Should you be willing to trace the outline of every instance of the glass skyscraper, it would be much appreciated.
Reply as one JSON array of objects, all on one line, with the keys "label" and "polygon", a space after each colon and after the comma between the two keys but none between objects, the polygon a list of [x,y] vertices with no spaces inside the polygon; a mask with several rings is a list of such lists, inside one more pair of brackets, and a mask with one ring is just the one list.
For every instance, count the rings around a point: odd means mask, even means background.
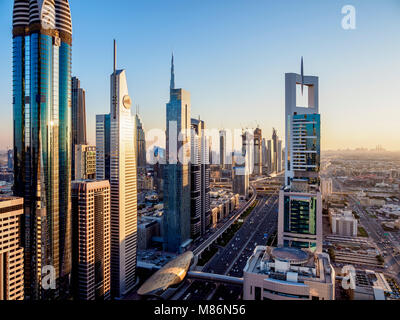
[{"label": "glass skyscraper", "polygon": [[[72,26],[68,0],[15,0],[13,14],[13,107],[14,129],[14,194],[24,198],[24,217],[22,221],[22,239],[25,255],[25,292],[27,297],[32,299],[51,298],[68,294],[71,269],[71,113],[71,62]],[[47,270],[54,270],[56,289],[42,290],[42,270],[45,266]]]},{"label": "glass skyscraper", "polygon": [[164,250],[171,252],[182,252],[190,242],[191,211],[190,176],[190,159],[191,155],[190,144],[191,139],[190,100],[190,93],[182,89],[175,89],[173,57],[172,59],[171,73],[170,100],[166,107],[166,158],[167,162],[164,173]]}]

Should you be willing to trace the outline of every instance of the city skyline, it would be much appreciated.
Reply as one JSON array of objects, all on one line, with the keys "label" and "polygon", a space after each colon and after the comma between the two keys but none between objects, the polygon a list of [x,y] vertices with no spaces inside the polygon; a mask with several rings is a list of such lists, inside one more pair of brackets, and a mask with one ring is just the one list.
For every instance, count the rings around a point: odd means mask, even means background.
[{"label": "city skyline", "polygon": [[[341,26],[343,2],[337,0],[323,5],[314,0],[306,4],[290,1],[280,4],[235,1],[226,9],[222,2],[180,5],[181,1],[172,1],[167,4],[160,2],[156,5],[129,1],[120,1],[119,6],[93,6],[93,2],[89,0],[84,2],[70,1],[71,8],[74,12],[74,28],[80,32],[74,35],[74,49],[72,75],[79,77],[86,92],[88,143],[95,144],[95,115],[106,112],[108,104],[108,73],[112,52],[109,45],[114,37],[118,39],[121,47],[120,63],[130,74],[128,85],[133,93],[133,105],[140,105],[141,116],[145,131],[155,128],[165,129],[165,110],[163,105],[169,94],[164,84],[169,80],[169,63],[171,51],[175,54],[175,72],[178,76],[178,86],[187,88],[192,94],[193,117],[200,116],[208,123],[207,127],[234,129],[260,126],[265,136],[269,137],[274,126],[280,134],[284,132],[284,120],[282,116],[284,73],[288,70],[300,71],[300,57],[304,56],[305,74],[318,73],[324,84],[320,89],[321,111],[325,115],[322,121],[322,150],[382,146],[388,150],[400,150],[399,130],[396,124],[400,111],[397,107],[398,93],[396,82],[396,71],[400,71],[400,64],[394,57],[400,48],[395,38],[400,30],[400,22],[396,18],[400,10],[400,5],[394,1],[386,1],[378,6],[372,1],[354,1],[357,15],[357,29],[344,31]],[[10,22],[13,0],[0,3],[1,31],[0,40],[10,44],[10,49],[0,51],[0,64],[9,76],[0,80],[1,124],[0,150],[12,146],[11,81],[11,69],[8,64],[11,59]],[[103,35],[94,34],[90,25],[97,16],[115,26],[106,30]],[[384,115],[384,121],[376,121],[372,113],[377,107]],[[178,32],[183,35],[178,40],[164,35]],[[126,23],[125,15],[134,15],[133,24]],[[238,19],[247,22],[239,27],[234,23]],[[183,19],[169,23],[171,15]],[[211,25],[204,26],[201,21],[207,17]],[[118,9],[118,18],[109,18],[114,11]],[[275,35],[271,30],[279,26],[279,35]],[[300,27],[296,23],[298,18],[304,22]],[[90,7],[90,17],[83,13]],[[158,28],[165,23],[165,31]],[[224,9],[230,11],[224,17]],[[323,45],[315,46],[321,40]],[[337,125],[340,119],[340,131]]]}]

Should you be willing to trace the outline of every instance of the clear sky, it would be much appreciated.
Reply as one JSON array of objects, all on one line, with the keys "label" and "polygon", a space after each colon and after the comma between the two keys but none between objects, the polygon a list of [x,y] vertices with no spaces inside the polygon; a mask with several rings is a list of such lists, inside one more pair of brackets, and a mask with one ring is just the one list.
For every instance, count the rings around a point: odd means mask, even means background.
[{"label": "clear sky", "polygon": [[[260,126],[264,136],[271,137],[273,127],[277,128],[279,137],[284,137],[284,72],[300,72],[300,57],[304,56],[305,74],[320,76],[320,110],[322,118],[322,149],[366,147],[372,148],[379,144],[390,150],[400,150],[400,0],[279,0],[91,0],[70,0],[73,25],[73,75],[78,76],[86,91],[87,117],[89,142],[95,144],[95,114],[109,112],[109,76],[112,71],[112,39],[118,40],[118,67],[127,69],[129,91],[135,104],[140,104],[140,113],[145,129],[165,128],[165,105],[168,100],[171,50],[175,55],[176,86],[191,91],[193,117],[201,116],[209,128],[235,128]],[[0,126],[0,149],[12,146],[12,0],[0,0]],[[341,26],[342,6],[352,4],[356,9],[356,30],[344,30]]]}]

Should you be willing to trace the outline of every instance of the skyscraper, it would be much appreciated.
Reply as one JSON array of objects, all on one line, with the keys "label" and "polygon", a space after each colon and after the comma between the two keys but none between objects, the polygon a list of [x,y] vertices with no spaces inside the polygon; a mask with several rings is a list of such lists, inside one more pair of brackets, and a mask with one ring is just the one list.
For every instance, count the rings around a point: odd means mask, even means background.
[{"label": "skyscraper", "polygon": [[278,139],[277,132],[275,128],[273,128],[272,141],[272,172],[278,172]]},{"label": "skyscraper", "polygon": [[[15,0],[13,14],[13,107],[14,129],[14,195],[24,198],[24,217],[22,221],[22,238],[25,256],[25,293],[27,298],[53,298],[68,293],[71,268],[71,104],[71,67],[72,25],[68,0]],[[42,290],[41,275],[43,266],[51,266],[55,270],[56,290]]]},{"label": "skyscraper", "polygon": [[71,99],[72,103],[71,112],[72,123],[71,127],[72,135],[72,159],[71,174],[72,180],[75,180],[75,145],[87,145],[86,132],[86,120],[85,97],[85,90],[80,87],[80,81],[77,77],[73,77],[71,81]]},{"label": "skyscraper", "polygon": [[20,244],[21,231],[20,226],[20,219],[23,215],[23,199],[15,197],[2,197],[0,199],[0,300],[24,300],[24,251]]},{"label": "skyscraper", "polygon": [[190,206],[191,202],[190,189],[190,147],[191,135],[190,128],[191,124],[190,117],[190,93],[182,89],[175,89],[174,61],[172,56],[171,71],[170,100],[166,106],[166,164],[164,172],[164,250],[171,252],[182,252],[190,242]]},{"label": "skyscraper", "polygon": [[111,198],[111,285],[112,295],[116,298],[121,298],[131,290],[136,282],[136,263],[137,259],[136,255],[137,245],[137,176],[135,144],[135,119],[131,112],[131,107],[132,103],[129,95],[125,70],[117,70],[116,65],[116,43],[114,40],[114,71],[111,76],[110,123],[110,176]]},{"label": "skyscraper", "polygon": [[220,164],[221,168],[225,169],[226,161],[226,130],[220,130],[219,135],[220,133]]},{"label": "skyscraper", "polygon": [[96,115],[96,179],[101,180],[109,180],[110,178],[110,130],[111,126],[110,121],[110,114],[105,114],[101,115]]},{"label": "skyscraper", "polygon": [[[322,251],[322,201],[319,187],[320,183],[319,173],[320,169],[320,120],[318,94],[318,76],[306,76],[288,72],[285,76],[286,90],[285,96],[286,130],[286,155],[285,186],[279,193],[278,245],[305,248],[314,251]],[[308,106],[298,106],[296,99],[296,89],[297,85],[306,86],[308,97]]]},{"label": "skyscraper", "polygon": [[108,180],[101,181],[76,181],[72,182],[72,196],[73,228],[73,265],[72,278],[74,297],[80,300],[108,300],[110,296],[110,252],[111,248],[110,239],[110,185]]},{"label": "skyscraper", "polygon": [[273,171],[272,151],[272,142],[273,141],[269,140],[267,142],[267,172],[270,173]]},{"label": "skyscraper", "polygon": [[140,173],[145,173],[146,165],[146,149],[145,132],[140,118],[138,113],[137,112],[135,117],[136,139],[136,164],[137,162],[138,174],[140,170],[142,172]]},{"label": "skyscraper", "polygon": [[242,150],[240,156],[240,158],[236,157],[234,162],[235,162],[233,169],[233,177],[232,186],[233,192],[238,194],[247,198],[249,194],[249,175],[251,171],[251,164],[253,160],[251,153],[252,148],[254,148],[254,145],[252,145],[253,139],[253,134],[246,130],[242,134]]},{"label": "skyscraper", "polygon": [[253,174],[256,175],[261,175],[262,173],[262,133],[261,129],[257,127],[254,131],[254,167]]},{"label": "skyscraper", "polygon": [[[191,142],[191,206],[191,220],[192,230],[191,234],[193,239],[200,235],[204,235],[210,226],[211,220],[210,195],[210,176],[209,153],[209,148],[208,144],[209,140],[205,135],[205,122],[199,119],[191,119]],[[197,226],[199,226],[199,232],[197,232]]]},{"label": "skyscraper", "polygon": [[282,170],[282,140],[278,140],[277,149],[277,172],[281,172]]}]

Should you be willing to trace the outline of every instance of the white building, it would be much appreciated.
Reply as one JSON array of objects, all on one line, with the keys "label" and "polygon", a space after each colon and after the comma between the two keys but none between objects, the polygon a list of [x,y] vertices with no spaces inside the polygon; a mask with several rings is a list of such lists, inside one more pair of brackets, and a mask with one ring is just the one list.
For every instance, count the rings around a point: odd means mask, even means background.
[{"label": "white building", "polygon": [[321,179],[321,189],[322,197],[324,200],[332,194],[332,179],[330,178],[323,178],[325,179]]},{"label": "white building", "polygon": [[[111,196],[111,285],[112,295],[117,298],[121,298],[133,288],[136,282],[136,261],[137,239],[137,176],[135,146],[135,119],[131,112],[131,99],[129,95],[128,90],[125,70],[117,70],[115,60],[114,63],[114,71],[111,77],[111,93],[110,130],[111,134],[110,143],[110,174]],[[114,43],[114,51],[116,51],[115,41]]]},{"label": "white building", "polygon": [[283,247],[277,248],[261,246],[257,246],[252,255],[248,260],[244,269],[243,300],[335,300],[335,272],[330,263],[329,255],[325,253],[311,253],[302,249]]},{"label": "white building", "polygon": [[337,235],[346,236],[357,237],[358,226],[357,219],[353,215],[352,211],[346,210],[335,211],[332,209],[330,209],[329,212],[330,221],[332,233]]}]

